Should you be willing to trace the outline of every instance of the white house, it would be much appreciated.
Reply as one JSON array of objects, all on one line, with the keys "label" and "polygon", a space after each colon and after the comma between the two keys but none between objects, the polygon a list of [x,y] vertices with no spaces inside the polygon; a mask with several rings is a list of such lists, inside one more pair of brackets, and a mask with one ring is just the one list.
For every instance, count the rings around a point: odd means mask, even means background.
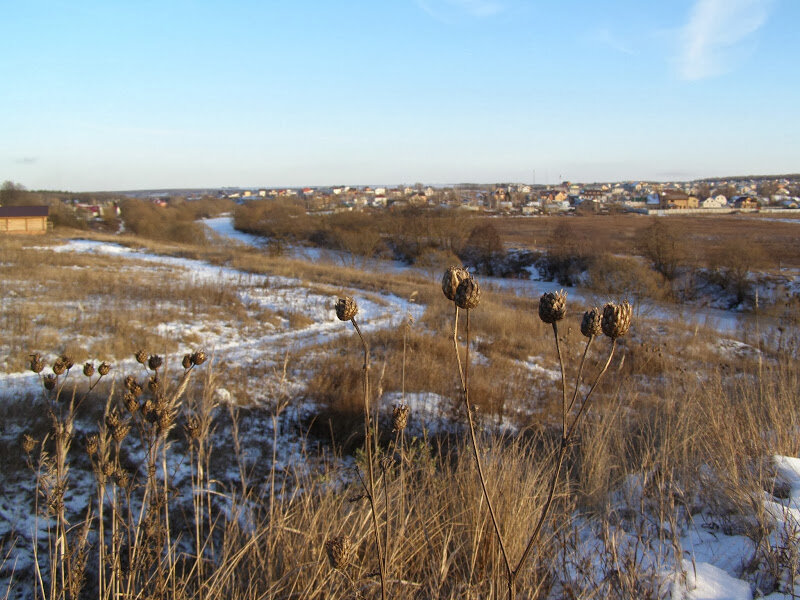
[{"label": "white house", "polygon": [[727,198],[721,194],[717,194],[719,195],[709,197],[701,202],[700,205],[703,208],[722,208],[727,206]]}]

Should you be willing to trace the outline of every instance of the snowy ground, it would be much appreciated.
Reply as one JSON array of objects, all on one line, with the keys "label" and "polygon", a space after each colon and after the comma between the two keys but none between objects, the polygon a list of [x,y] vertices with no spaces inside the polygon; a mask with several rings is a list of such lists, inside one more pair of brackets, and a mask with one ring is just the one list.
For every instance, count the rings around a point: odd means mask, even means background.
[{"label": "snowy ground", "polygon": [[[250,312],[266,309],[282,314],[301,316],[297,319],[286,318],[276,325],[262,324],[256,333],[243,331],[228,321],[193,320],[184,316],[158,325],[158,332],[179,342],[179,355],[203,347],[213,359],[237,365],[243,373],[256,373],[235,389],[221,384],[217,397],[224,405],[235,404],[248,415],[240,427],[243,467],[261,487],[265,484],[263,466],[272,464],[273,427],[278,425],[275,463],[278,487],[295,479],[299,471],[313,469],[320,446],[299,427],[316,408],[305,403],[290,402],[275,421],[271,417],[282,398],[302,395],[302,384],[290,377],[278,386],[284,357],[330,341],[339,335],[352,335],[352,330],[336,318],[334,307],[337,296],[344,293],[356,296],[359,304],[359,322],[366,335],[381,328],[397,326],[410,314],[419,319],[425,307],[392,295],[345,289],[278,276],[256,275],[191,259],[161,256],[111,243],[75,239],[45,250],[60,253],[111,255],[126,262],[130,268],[163,268],[174,285],[183,280],[196,284],[209,284],[233,290]],[[16,546],[4,563],[0,557],[0,597],[13,572],[16,581],[28,581],[34,565],[31,550],[35,531],[41,540],[47,540],[47,521],[33,517],[32,508],[36,494],[34,477],[26,470],[11,472],[0,472],[0,542],[8,552],[14,539]],[[0,429],[0,447],[18,459],[22,435],[33,431],[28,420],[40,405],[39,415],[44,416],[45,406],[41,380],[34,372],[0,372],[0,399],[5,400],[5,411],[10,413]],[[94,478],[83,463],[72,470],[68,512],[78,516],[94,489]],[[110,360],[115,376],[142,371],[132,357],[100,357],[89,360]],[[233,487],[240,478],[239,464],[229,460],[229,466],[214,474],[221,490]],[[170,468],[175,486],[185,484],[189,475],[184,452],[178,451]],[[97,414],[76,423],[76,443],[81,451],[83,436],[96,430]],[[219,415],[218,435],[225,439],[232,439],[226,407]],[[142,464],[141,452],[132,448],[129,459],[132,464]],[[12,597],[28,597],[17,587]],[[344,458],[340,468],[345,470],[350,459]],[[23,411],[15,408],[21,403],[26,405]],[[43,356],[48,363],[56,356]],[[81,377],[73,372],[73,380]]]},{"label": "snowy ground", "polygon": [[[608,535],[614,540],[616,558],[634,553],[635,563],[652,576],[654,589],[663,597],[673,600],[744,600],[763,596],[758,589],[758,575],[746,571],[757,550],[750,538],[740,535],[726,535],[717,517],[700,506],[688,525],[681,525],[677,531],[669,531],[669,524],[652,525],[652,515],[639,513],[642,500],[642,479],[634,480],[616,494],[617,509],[636,515],[631,519],[622,519],[605,533],[598,522],[586,522],[581,526],[582,538],[572,559],[576,564],[584,559],[599,573],[608,571]],[[775,468],[779,478],[789,490],[782,499],[766,495],[760,501],[776,522],[769,545],[800,544],[800,458],[774,457]],[[433,394],[409,394],[403,399],[412,409],[411,432],[418,435],[457,431],[463,420],[460,409],[452,400]],[[639,307],[651,318],[664,321],[678,320],[701,327],[706,326],[725,334],[741,330],[742,317],[734,312],[710,308],[670,305]],[[562,287],[552,282],[490,278],[480,278],[487,290],[494,286],[532,297]],[[207,224],[222,235],[230,235],[242,243],[259,244],[258,238],[243,235],[229,227],[230,220],[224,217]],[[720,349],[734,353],[758,351],[740,341],[720,338]],[[780,592],[767,596],[771,600],[790,599],[800,592],[800,582],[793,591],[789,580],[779,583]],[[556,381],[560,374],[540,367],[532,356],[524,365],[538,377]],[[592,303],[597,301],[580,288],[567,289],[572,298]],[[399,393],[385,395],[382,404],[387,409],[403,401]],[[390,263],[391,270],[411,269],[398,263]],[[513,426],[505,422],[498,424],[501,430],[513,431]],[[643,545],[641,533],[649,528],[648,535]]]},{"label": "snowy ground", "polygon": [[[636,307],[638,313],[658,320],[669,321],[676,319],[700,327],[709,327],[718,331],[731,332],[739,329],[749,318],[736,312],[708,306],[677,305],[673,304],[665,305],[647,301]],[[607,298],[599,298],[584,288],[563,286],[555,282],[542,280],[537,271],[533,270],[529,279],[511,279],[495,277],[481,277],[481,284],[486,290],[499,289],[513,292],[521,296],[537,298],[544,293],[564,289],[572,300],[576,300],[586,304],[602,304]],[[234,229],[231,216],[223,216],[202,221],[216,234],[243,244],[262,248],[266,242],[265,238],[244,233]],[[343,262],[338,253],[317,248],[291,247],[287,250],[294,257],[307,260],[337,262]],[[363,267],[384,272],[414,271],[422,275],[426,274],[423,270],[397,261],[371,259],[363,261]],[[800,291],[800,276],[795,273],[787,273],[786,284]]]},{"label": "snowy ground", "polygon": [[[108,243],[75,240],[51,250],[55,252],[110,254],[138,265],[156,265],[170,270],[171,276],[233,288],[245,305],[255,308],[288,309],[307,318],[299,327],[273,327],[256,336],[245,336],[231,324],[182,321],[162,323],[161,332],[179,339],[202,340],[202,348],[239,365],[279,368],[286,350],[308,348],[352,332],[334,317],[334,302],[341,289],[283,277],[255,275],[190,259],[160,256]],[[576,564],[583,558],[599,572],[607,568],[609,533],[619,554],[634,553],[637,561],[651,571],[656,586],[663,591],[663,597],[692,600],[739,600],[758,597],[758,582],[746,568],[757,551],[750,539],[737,535],[727,535],[712,514],[700,507],[690,524],[668,536],[650,535],[645,545],[638,544],[642,523],[650,515],[638,513],[643,482],[634,478],[615,498],[620,512],[634,515],[619,520],[605,532],[599,522],[581,523],[581,539],[571,560]],[[800,533],[800,458],[774,457],[775,468],[782,486],[780,497],[768,495],[758,500],[775,522],[771,546],[797,545]],[[0,474],[0,539],[8,540],[15,532],[23,536],[15,556],[18,573],[32,569],[31,555],[25,552],[35,526],[27,504],[19,501],[21,496],[31,499],[31,481]],[[433,394],[390,394],[385,395],[381,403],[386,411],[403,400],[412,407],[411,432],[420,436],[456,430],[462,420],[458,406],[450,399]],[[384,327],[397,327],[409,312],[418,320],[425,308],[395,296],[355,290],[345,290],[358,298],[361,320],[365,333]],[[281,419],[279,469],[284,470],[308,456],[307,439],[292,429],[291,422],[314,407],[295,406]],[[0,373],[0,397],[35,398],[42,393],[37,375],[24,373]],[[268,412],[251,414],[253,427],[243,433],[255,443],[272,436],[272,421]],[[490,280],[486,284],[513,288],[524,294],[537,295],[555,286],[541,282]],[[254,246],[259,239],[233,231],[228,217],[205,222],[218,233]],[[247,393],[252,404],[274,407],[276,390],[251,385]],[[0,438],[5,448],[13,448],[24,431],[24,424],[10,421],[0,431]],[[706,310],[702,314],[726,331],[737,317],[712,313]],[[534,357],[527,361],[527,368],[539,378],[557,379],[559,374],[539,367]],[[779,582],[780,592],[768,596],[772,600],[793,598],[790,580]],[[117,357],[115,368],[119,374],[136,366],[131,359]],[[3,579],[9,579],[12,562],[0,570],[0,596],[3,589]],[[223,387],[221,399],[236,402],[242,400]],[[91,489],[91,482],[76,474],[75,485]],[[245,457],[252,465],[264,460],[264,452]],[[235,480],[239,472],[233,470],[221,479]],[[175,465],[176,476],[187,477],[187,471]],[[731,352],[740,350],[739,342],[729,342]],[[297,384],[289,381],[287,393],[292,394]],[[503,422],[500,429],[513,430],[512,424]],[[577,290],[570,290],[572,298],[582,294]],[[657,529],[663,533],[666,523]]]}]

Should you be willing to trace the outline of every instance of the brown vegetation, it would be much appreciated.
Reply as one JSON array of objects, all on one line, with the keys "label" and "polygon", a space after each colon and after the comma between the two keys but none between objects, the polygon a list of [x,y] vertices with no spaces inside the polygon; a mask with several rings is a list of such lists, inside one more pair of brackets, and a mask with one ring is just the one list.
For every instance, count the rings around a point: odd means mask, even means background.
[{"label": "brown vegetation", "polygon": [[[19,587],[39,587],[47,597],[105,596],[130,584],[129,597],[212,598],[375,598],[381,593],[377,573],[382,560],[388,598],[485,598],[505,595],[507,573],[498,539],[511,557],[522,557],[531,535],[523,525],[540,513],[552,488],[554,502],[515,581],[520,598],[658,598],[662,593],[654,570],[616,543],[623,529],[643,548],[655,550],[664,541],[682,559],[677,532],[701,517],[750,537],[758,549],[742,576],[759,577],[764,591],[797,566],[768,542],[771,520],[752,504],[775,486],[769,456],[800,453],[795,425],[800,418],[797,328],[785,331],[778,338],[755,330],[735,332],[751,345],[726,346],[718,333],[691,326],[637,320],[620,345],[564,453],[562,474],[555,478],[563,433],[563,386],[545,374],[560,372],[552,341],[555,332],[569,383],[575,381],[584,347],[578,316],[583,308],[570,305],[557,331],[539,320],[535,300],[485,289],[479,306],[470,308],[469,396],[478,409],[473,446],[460,435],[416,439],[399,444],[382,392],[435,392],[452,402],[450,418],[467,423],[459,390],[465,388],[453,361],[453,305],[442,299],[439,284],[414,275],[394,276],[265,256],[252,251],[151,244],[154,249],[268,273],[298,276],[326,285],[415,296],[427,309],[418,323],[368,335],[373,402],[383,417],[373,421],[384,463],[375,458],[372,508],[357,477],[338,460],[341,449],[352,450],[369,438],[363,427],[363,357],[360,339],[347,335],[293,356],[280,372],[249,364],[227,364],[224,354],[203,366],[205,379],[180,391],[181,369],[173,363],[163,391],[146,386],[155,362],[128,373],[119,368],[89,393],[78,369],[93,356],[125,357],[140,347],[174,350],[177,341],[152,333],[163,320],[212,320],[223,314],[246,330],[261,320],[232,293],[199,284],[165,286],[159,269],[126,269],[117,258],[54,254],[19,240],[2,240],[2,298],[20,298],[5,304],[1,323],[9,371],[31,362],[27,351],[71,355],[77,366],[56,377],[54,390],[3,405],[4,424],[35,437],[33,448],[2,447],[7,483],[29,457],[48,502],[40,505],[40,520],[53,522],[53,538],[40,545],[41,581],[16,573]],[[281,412],[300,399],[320,401],[313,429],[333,442],[333,451],[318,455],[312,442],[294,462],[278,464],[277,422],[292,428]],[[252,375],[271,402],[264,407],[217,405],[218,387],[247,389]],[[175,421],[161,431],[141,415],[146,400],[156,400],[175,398]],[[588,517],[602,530],[591,561],[582,552],[579,537]],[[124,375],[132,374],[144,389],[134,415],[126,404]],[[91,512],[73,509],[85,495],[74,480],[82,470],[92,476]],[[84,432],[105,440],[107,457],[89,459],[82,442]],[[102,313],[82,316],[76,304],[90,296],[102,297]],[[586,372],[599,370],[609,354],[590,347]],[[600,277],[635,268],[606,257]],[[473,448],[480,447],[486,494],[477,484]],[[294,374],[305,387],[295,397],[288,397],[284,383]],[[495,529],[486,508],[487,495],[501,517]],[[131,429],[125,437],[110,417],[115,411]],[[513,436],[493,427],[504,419],[517,427]],[[365,473],[368,453],[354,452],[354,463]],[[171,464],[189,465],[190,476],[180,479]],[[73,416],[68,400],[86,397]],[[83,566],[83,577],[70,577],[74,565]],[[375,529],[385,532],[376,552]],[[41,373],[51,376],[52,359]],[[297,426],[305,436],[309,422]]]}]

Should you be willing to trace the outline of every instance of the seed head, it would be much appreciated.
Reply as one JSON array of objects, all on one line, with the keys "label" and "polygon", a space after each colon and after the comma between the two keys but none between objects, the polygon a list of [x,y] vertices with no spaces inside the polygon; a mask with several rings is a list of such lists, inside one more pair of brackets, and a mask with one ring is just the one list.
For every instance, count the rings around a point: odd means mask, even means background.
[{"label": "seed head", "polygon": [[344,570],[352,561],[355,549],[353,542],[348,536],[343,535],[332,538],[325,542],[325,548],[331,567],[338,570]]},{"label": "seed head", "polygon": [[456,296],[456,292],[461,281],[468,278],[469,274],[464,268],[457,266],[450,266],[445,272],[442,279],[442,289],[446,298],[451,301],[455,301]]},{"label": "seed head", "polygon": [[69,370],[74,366],[74,362],[68,355],[64,354],[60,357],[60,359],[67,370]]},{"label": "seed head", "polygon": [[53,363],[52,370],[57,375],[63,374],[66,370],[66,366],[60,357]]},{"label": "seed head", "polygon": [[566,314],[566,299],[567,295],[565,291],[560,290],[557,292],[547,292],[540,297],[538,310],[540,319],[544,322],[550,324],[556,323],[564,318]]},{"label": "seed head", "polygon": [[342,321],[350,321],[355,317],[358,311],[358,306],[354,299],[348,296],[347,297],[339,298],[336,303],[335,308],[338,319]]},{"label": "seed head", "polygon": [[98,369],[98,373],[102,376],[108,375],[111,369],[111,365],[104,361],[99,365]]},{"label": "seed head", "polygon": [[601,323],[602,319],[602,313],[598,307],[594,307],[584,313],[580,326],[581,332],[585,337],[589,338],[600,335],[602,331]]},{"label": "seed head", "polygon": [[121,420],[118,413],[115,409],[107,415],[105,420],[106,424],[109,428],[113,429],[117,427],[121,424]]},{"label": "seed head", "polygon": [[409,405],[394,405],[392,413],[392,423],[393,431],[403,431],[407,426],[410,409]]},{"label": "seed head", "polygon": [[147,364],[149,369],[155,371],[163,365],[163,358],[158,355],[151,355],[148,359]]},{"label": "seed head", "polygon": [[155,402],[151,399],[147,399],[142,408],[142,414],[149,419],[155,413],[156,407]]},{"label": "seed head", "polygon": [[37,442],[34,438],[27,434],[24,434],[22,441],[22,448],[25,454],[30,454],[36,446]]},{"label": "seed head", "polygon": [[44,376],[43,382],[44,386],[48,391],[52,391],[55,387],[56,383],[56,375],[49,374]]},{"label": "seed head", "polygon": [[162,410],[158,413],[157,424],[159,433],[164,433],[168,432],[171,428],[173,424],[174,420],[174,412],[167,410]]},{"label": "seed head", "polygon": [[143,364],[147,363],[148,355],[144,349],[141,349],[136,352],[134,356],[138,363]]},{"label": "seed head", "polygon": [[115,441],[118,443],[122,442],[128,434],[131,428],[130,424],[126,421],[123,421],[117,426],[112,429],[112,435]]},{"label": "seed head", "polygon": [[199,439],[200,435],[200,420],[195,416],[190,416],[187,420],[185,427],[186,433],[190,440],[195,440]]},{"label": "seed head", "polygon": [[99,439],[97,434],[92,434],[85,437],[85,442],[86,450],[88,455],[92,456],[98,452]]},{"label": "seed head", "polygon": [[139,408],[139,404],[136,397],[132,392],[129,391],[124,394],[123,398],[123,402],[127,410],[132,414],[136,413]]},{"label": "seed head", "polygon": [[604,305],[601,327],[604,334],[613,339],[626,335],[630,328],[632,316],[632,307],[626,300],[619,304],[609,303]]},{"label": "seed head", "polygon": [[471,275],[460,282],[456,290],[455,298],[455,302],[458,307],[467,310],[475,308],[479,304],[481,297],[481,292],[480,287],[477,282]]},{"label": "seed head", "polygon": [[203,364],[207,359],[206,353],[202,350],[198,350],[191,354],[190,359],[191,363],[198,366]]},{"label": "seed head", "polygon": [[182,367],[185,369],[189,369],[192,365],[192,363],[191,358],[189,354],[185,354],[183,357],[182,362]]},{"label": "seed head", "polygon": [[132,375],[128,375],[125,379],[124,383],[129,392],[138,397],[143,391],[142,387],[136,380]]},{"label": "seed head", "polygon": [[30,369],[35,373],[40,373],[44,368],[44,363],[41,358],[40,354],[36,353],[30,355]]},{"label": "seed head", "polygon": [[114,479],[118,487],[126,489],[130,486],[131,480],[129,473],[125,470],[120,468],[114,472]]},{"label": "seed head", "polygon": [[90,377],[89,378],[93,376],[95,372],[95,368],[93,363],[91,362],[86,362],[83,367],[83,373],[86,377]]},{"label": "seed head", "polygon": [[161,389],[161,384],[157,376],[151,376],[148,381],[148,388],[152,394],[157,395]]}]

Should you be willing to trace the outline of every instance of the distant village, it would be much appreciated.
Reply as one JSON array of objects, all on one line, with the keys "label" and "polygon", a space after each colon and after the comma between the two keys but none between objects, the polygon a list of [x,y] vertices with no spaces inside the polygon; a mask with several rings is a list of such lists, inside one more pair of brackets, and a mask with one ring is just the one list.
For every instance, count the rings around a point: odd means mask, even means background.
[{"label": "distant village", "polygon": [[[127,198],[136,198],[164,206],[206,199],[225,199],[238,203],[284,200],[303,203],[308,213],[374,210],[398,210],[407,207],[446,208],[509,216],[635,212],[646,214],[706,214],[738,212],[770,212],[800,210],[800,176],[782,176],[727,179],[712,179],[679,183],[625,182],[585,184],[565,182],[558,185],[504,184],[463,184],[451,186],[435,186],[420,184],[398,187],[346,186],[287,188],[242,188],[146,190],[115,193],[77,194],[54,193],[45,204],[54,202],[78,219],[87,222],[118,217],[121,203]],[[38,229],[41,215],[17,215],[21,208],[3,207],[0,201],[0,232],[22,227]]]},{"label": "distant village", "polygon": [[308,211],[325,211],[373,209],[394,209],[412,206],[444,207],[511,215],[531,215],[563,213],[585,210],[596,212],[621,211],[655,212],[667,211],[694,212],[767,209],[797,209],[800,205],[800,177],[751,180],[713,180],[682,183],[625,182],[587,185],[567,182],[552,186],[523,184],[461,185],[446,187],[421,185],[398,187],[343,186],[315,188],[247,189],[219,190],[218,195],[239,202],[244,202],[282,198],[303,200]]}]

